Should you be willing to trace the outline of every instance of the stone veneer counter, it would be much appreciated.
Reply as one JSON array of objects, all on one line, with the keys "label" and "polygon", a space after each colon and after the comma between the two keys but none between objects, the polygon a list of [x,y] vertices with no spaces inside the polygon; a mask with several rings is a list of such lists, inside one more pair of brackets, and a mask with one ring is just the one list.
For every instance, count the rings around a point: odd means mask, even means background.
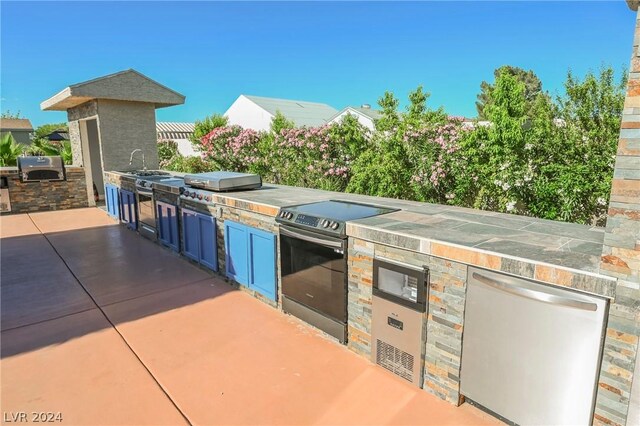
[{"label": "stone veneer counter", "polygon": [[[533,277],[533,268],[530,272],[519,261],[542,263],[592,273],[598,273],[605,229],[582,225],[458,207],[326,191],[269,184],[258,190],[215,194],[214,198],[216,203],[275,216],[281,207],[332,199],[374,204],[400,209],[401,211],[380,216],[348,222],[347,232],[349,236],[418,252],[437,255],[441,245],[470,249],[480,254],[495,255],[514,260],[505,262],[519,270],[505,271]],[[466,263],[476,264],[484,262],[471,261]],[[470,260],[463,255],[462,261]],[[489,264],[492,258],[486,257]]]},{"label": "stone veneer counter", "polygon": [[[281,207],[327,200],[341,200],[372,204],[396,208],[401,211],[380,216],[348,222],[347,235],[357,238],[421,253],[437,255],[470,264],[508,272],[560,285],[569,285],[570,275],[563,276],[562,269],[598,274],[604,236],[604,228],[553,221],[509,214],[427,203],[280,185],[265,184],[260,190],[212,193],[214,203],[275,217]],[[107,172],[107,176],[128,176],[120,172]],[[544,265],[562,268],[545,271]],[[605,278],[614,285],[613,279]]]},{"label": "stone veneer counter", "polygon": [[[616,279],[592,275],[598,274],[604,236],[604,228],[568,223],[473,209],[411,201],[270,184],[265,184],[260,190],[213,193],[214,203],[275,217],[280,208],[293,205],[322,201],[331,199],[373,204],[400,209],[401,211],[380,216],[347,222],[347,234],[351,237],[417,252],[441,257],[473,265],[535,279],[553,284],[572,287],[602,295],[612,296]],[[107,176],[127,176],[120,172],[107,172]],[[586,286],[583,275],[591,275]]]}]

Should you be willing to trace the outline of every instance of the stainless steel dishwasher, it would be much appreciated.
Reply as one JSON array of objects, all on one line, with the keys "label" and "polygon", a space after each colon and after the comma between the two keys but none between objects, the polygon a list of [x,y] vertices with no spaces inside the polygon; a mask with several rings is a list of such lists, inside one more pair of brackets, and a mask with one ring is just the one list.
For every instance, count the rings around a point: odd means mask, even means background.
[{"label": "stainless steel dishwasher", "polygon": [[466,398],[511,422],[523,425],[591,425],[604,333],[604,324],[608,307],[608,300],[579,292],[563,289],[476,268],[469,267],[461,371],[461,392]]}]

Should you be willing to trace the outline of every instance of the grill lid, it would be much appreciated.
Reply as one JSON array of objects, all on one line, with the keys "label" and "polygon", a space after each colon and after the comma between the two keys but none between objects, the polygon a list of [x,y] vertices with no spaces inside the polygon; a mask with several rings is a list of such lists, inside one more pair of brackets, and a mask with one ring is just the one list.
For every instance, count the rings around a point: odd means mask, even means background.
[{"label": "grill lid", "polygon": [[261,177],[257,174],[253,174],[223,171],[184,175],[184,180],[185,184],[193,187],[217,191],[229,191],[255,189],[262,187]]},{"label": "grill lid", "polygon": [[26,182],[49,181],[65,180],[65,174],[63,162],[61,156],[24,156],[22,157],[18,157],[18,165],[21,181]]}]

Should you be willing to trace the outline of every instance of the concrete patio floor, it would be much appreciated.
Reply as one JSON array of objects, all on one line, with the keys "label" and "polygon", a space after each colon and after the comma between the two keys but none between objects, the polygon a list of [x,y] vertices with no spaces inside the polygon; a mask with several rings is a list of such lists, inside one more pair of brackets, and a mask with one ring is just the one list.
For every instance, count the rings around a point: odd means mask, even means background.
[{"label": "concrete patio floor", "polygon": [[408,384],[339,345],[323,338],[304,324],[232,288],[221,279],[195,267],[181,257],[115,224],[101,209],[93,208],[0,217],[1,291],[1,402],[4,422],[17,412],[61,412],[63,424],[288,424],[388,424],[473,425],[500,424],[497,420],[467,404],[457,408]]}]

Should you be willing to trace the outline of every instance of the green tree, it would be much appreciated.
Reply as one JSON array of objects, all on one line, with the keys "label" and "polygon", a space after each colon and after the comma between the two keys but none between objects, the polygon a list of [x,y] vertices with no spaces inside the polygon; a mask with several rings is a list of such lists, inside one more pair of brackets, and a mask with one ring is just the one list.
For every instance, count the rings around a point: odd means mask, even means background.
[{"label": "green tree", "polygon": [[[532,70],[527,71],[521,68],[507,65],[497,68],[494,72],[494,76],[497,82],[498,76],[504,73],[507,73],[525,85],[524,98],[525,96],[525,109],[528,111],[535,101],[535,100],[542,91],[542,84],[540,80]],[[492,92],[495,90],[496,83],[492,84],[484,80],[481,84],[481,91],[477,97],[476,107],[479,119],[485,120],[489,119],[485,107],[492,102],[493,98]]]},{"label": "green tree", "polygon": [[46,139],[45,137],[51,133],[57,131],[68,132],[68,123],[64,122],[60,123],[52,123],[44,124],[38,127],[34,131],[34,139]]},{"label": "green tree", "polygon": [[[486,116],[492,124],[487,127],[479,127],[461,142],[462,150],[467,160],[467,169],[468,177],[462,179],[461,186],[472,193],[473,207],[490,210],[516,212],[526,214],[526,206],[529,198],[528,157],[524,125],[527,120],[526,109],[525,84],[507,70],[499,73],[485,109]],[[461,199],[469,199],[469,195],[459,194]]]},{"label": "green tree", "polygon": [[[582,80],[569,72],[565,84],[565,94],[557,98],[557,107],[544,106],[536,109],[538,123],[534,123],[534,128],[541,129],[532,142],[534,147],[535,191],[531,204],[531,211],[535,216],[559,220],[603,226],[606,216],[625,94],[626,72],[617,80],[611,67],[602,67],[597,75],[590,71]],[[542,126],[545,116],[547,123]]]},{"label": "green tree", "polygon": [[398,111],[399,102],[392,92],[386,91],[382,97],[378,99],[378,104],[382,109],[381,113],[382,115],[375,123],[376,130],[381,131],[390,131],[398,128],[401,120]]},{"label": "green tree", "polygon": [[9,110],[6,110],[0,114],[0,118],[7,119],[17,119],[21,118],[21,114],[20,111],[15,112],[17,113],[13,113]]},{"label": "green tree", "polygon": [[279,134],[282,129],[290,129],[295,127],[295,123],[288,119],[284,115],[281,111],[277,110],[275,115],[271,121],[270,128],[271,132],[275,134]]},{"label": "green tree", "polygon": [[415,90],[410,92],[408,96],[409,100],[409,104],[407,108],[407,119],[414,121],[418,121],[423,117],[427,110],[426,102],[430,95],[429,93],[423,91],[422,85],[419,85]]},{"label": "green tree", "polygon": [[365,150],[369,143],[370,133],[368,129],[361,125],[357,118],[351,114],[347,114],[340,122],[331,126],[330,131],[330,137],[337,142],[342,148],[349,162],[351,162],[361,154]]},{"label": "green tree", "polygon": [[196,120],[194,127],[194,132],[190,139],[196,150],[200,150],[201,142],[202,137],[203,137],[209,133],[214,129],[227,126],[228,122],[228,118],[220,114],[215,114],[206,117],[202,120]]}]

